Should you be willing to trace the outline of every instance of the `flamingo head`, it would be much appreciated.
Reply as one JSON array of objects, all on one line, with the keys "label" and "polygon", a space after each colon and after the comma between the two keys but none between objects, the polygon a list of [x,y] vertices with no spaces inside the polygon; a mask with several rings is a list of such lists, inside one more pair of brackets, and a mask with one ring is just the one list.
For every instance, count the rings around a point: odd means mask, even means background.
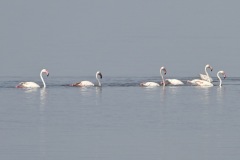
[{"label": "flamingo head", "polygon": [[167,72],[165,67],[164,66],[160,68],[160,72],[163,71],[164,71],[164,75],[166,75]]},{"label": "flamingo head", "polygon": [[97,71],[96,76],[97,78],[99,76],[101,80],[102,78],[103,77],[101,72],[99,71]]},{"label": "flamingo head", "polygon": [[213,69],[211,65],[207,64],[206,67],[207,68],[209,68],[212,72],[213,70]]},{"label": "flamingo head", "polygon": [[45,75],[49,76],[49,73],[47,69],[44,69],[40,72],[47,74]]},{"label": "flamingo head", "polygon": [[224,79],[227,77],[224,71],[219,71],[219,73],[221,73],[223,75]]}]

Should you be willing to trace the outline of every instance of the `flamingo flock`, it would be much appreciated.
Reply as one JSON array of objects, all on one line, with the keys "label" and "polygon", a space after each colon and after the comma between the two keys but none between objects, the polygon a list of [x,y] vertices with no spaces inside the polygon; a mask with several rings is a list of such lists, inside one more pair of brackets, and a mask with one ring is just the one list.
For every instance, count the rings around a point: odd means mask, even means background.
[{"label": "flamingo flock", "polygon": [[[146,82],[140,83],[140,86],[147,87],[156,87],[162,85],[162,86],[171,85],[175,85],[173,86],[179,85],[183,85],[185,84],[181,81],[177,79],[164,79],[162,72],[163,70],[165,76],[167,72],[165,67],[161,67],[160,70],[160,75],[162,79],[162,82],[158,83],[154,82]],[[199,74],[200,78],[201,79],[196,79],[186,81],[191,85],[207,87],[211,87],[214,86],[212,82],[213,82],[213,80],[209,75],[207,71],[208,67],[212,72],[213,69],[208,63],[205,67],[205,74]],[[219,71],[217,74],[217,76],[219,80],[219,85],[221,88],[222,84],[222,79],[220,77],[220,73],[224,78],[225,80],[226,76],[226,75],[224,71]]]},{"label": "flamingo flock", "polygon": [[[208,68],[212,71],[213,69],[208,63],[205,67],[205,71],[206,75],[202,74],[200,74],[200,79],[188,80],[187,82],[193,85],[202,86],[208,87],[212,87],[213,85],[213,80],[209,75],[207,71],[207,67]],[[221,79],[219,74],[223,74],[222,75],[224,78],[225,80],[226,76],[226,75],[224,71],[219,71],[217,74],[217,76],[219,80],[220,83],[219,84],[220,88],[222,85],[222,79]]]},{"label": "flamingo flock", "polygon": [[[155,87],[171,85],[175,86],[184,85],[184,84],[181,80],[175,79],[164,79],[164,75],[168,74],[167,73],[167,71],[165,67],[164,66],[160,68],[160,76],[162,81],[160,82],[144,82],[140,83],[140,86],[145,87]],[[213,80],[209,75],[207,71],[207,69],[210,69],[210,71],[213,71],[213,69],[211,65],[207,64],[205,67],[205,74],[199,74],[199,79],[187,80],[187,84],[193,85],[195,86],[210,87],[214,86],[212,82],[213,82]],[[98,83],[99,84],[95,84],[91,82],[86,80],[71,84],[70,86],[77,87],[90,87],[95,86],[102,87],[100,79],[104,78],[103,77],[101,72],[97,70],[96,75],[96,79]],[[41,86],[34,82],[21,82],[15,87],[18,88],[38,88]],[[48,78],[49,74],[49,73],[47,69],[42,69],[40,73],[40,78],[43,84],[43,88],[46,88],[46,84],[43,78],[43,74],[45,74]],[[219,80],[219,85],[221,88],[222,84],[222,80],[220,77],[221,74],[225,80],[226,76],[225,72],[221,70],[217,72],[217,77]]]}]

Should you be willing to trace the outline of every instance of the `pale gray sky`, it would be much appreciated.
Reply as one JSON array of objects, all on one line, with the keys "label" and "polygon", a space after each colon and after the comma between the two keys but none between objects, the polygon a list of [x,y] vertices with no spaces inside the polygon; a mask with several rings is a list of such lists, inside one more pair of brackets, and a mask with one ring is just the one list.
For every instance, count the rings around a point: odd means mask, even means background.
[{"label": "pale gray sky", "polygon": [[229,76],[240,76],[239,68],[240,52],[240,22],[239,18],[240,12],[239,7],[240,1],[212,0],[203,0],[199,1],[185,0],[100,0],[70,0],[66,1],[60,0],[43,0],[39,1],[33,0],[4,0],[0,2],[0,19],[1,23],[0,28],[0,72],[2,76],[14,76],[24,75],[29,76],[39,74],[41,68],[46,68],[50,70],[51,75],[62,76],[71,76],[94,75],[97,70],[101,70],[105,76],[159,76],[159,68],[163,65],[167,68],[169,76],[196,76],[198,73],[203,72],[205,64],[210,63],[214,68],[213,75],[219,70],[225,70]]}]

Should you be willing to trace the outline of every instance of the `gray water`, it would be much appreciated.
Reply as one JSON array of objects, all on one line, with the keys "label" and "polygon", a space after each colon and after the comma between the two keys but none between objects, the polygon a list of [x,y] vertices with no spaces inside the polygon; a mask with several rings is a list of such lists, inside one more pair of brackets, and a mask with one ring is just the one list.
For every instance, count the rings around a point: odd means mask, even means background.
[{"label": "gray water", "polygon": [[[168,160],[178,159],[191,160],[201,160],[205,159],[218,160],[238,160],[240,156],[240,109],[239,105],[240,87],[240,78],[228,78],[223,81],[223,87],[219,87],[215,77],[214,87],[205,88],[186,85],[182,86],[172,86],[149,88],[140,87],[139,83],[147,80],[158,81],[158,77],[104,77],[102,87],[81,88],[66,86],[81,79],[88,79],[95,82],[94,77],[49,77],[46,81],[47,89],[18,89],[14,87],[21,81],[28,78],[40,84],[38,77],[0,77],[0,159],[7,160],[24,160],[28,159],[41,160],[64,160],[68,159],[101,160],[157,160],[161,159]],[[185,82],[190,78],[178,77]]]},{"label": "gray water", "polygon": [[[51,0],[31,1],[27,0],[15,1],[0,1],[0,76],[0,160],[151,160],[240,160],[240,112],[239,108],[240,82],[239,73],[240,16],[239,1],[214,0],[188,1],[124,0],[118,1],[100,0],[71,0],[67,1]],[[142,88],[138,84],[145,81],[159,81],[159,68],[164,65],[168,71],[167,76],[177,77],[185,82],[196,77],[184,77],[203,73],[205,64],[210,64],[214,69],[210,76],[215,76],[217,71],[224,70],[228,77],[223,83],[223,87],[219,87],[215,77],[214,87],[206,88],[196,87],[187,85],[175,87],[170,86],[153,88]],[[20,81],[34,81],[41,84],[37,76],[42,68],[49,69],[50,77],[46,80],[47,88],[32,90],[14,88]],[[81,88],[70,87],[69,84],[85,79],[95,81],[94,77],[97,69],[103,73],[103,87]],[[94,75],[89,77],[85,77],[81,75]]]}]

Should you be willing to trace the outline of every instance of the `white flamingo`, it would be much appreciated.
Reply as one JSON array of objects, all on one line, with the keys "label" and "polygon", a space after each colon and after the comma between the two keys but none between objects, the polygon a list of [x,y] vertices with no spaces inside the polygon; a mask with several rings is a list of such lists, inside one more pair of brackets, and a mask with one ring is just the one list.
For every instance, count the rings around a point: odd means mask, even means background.
[{"label": "white flamingo", "polygon": [[[82,82],[75,83],[70,86],[82,87],[85,87],[96,86],[96,85],[89,81],[80,81]],[[97,71],[96,74],[96,78],[98,82],[98,86],[102,86],[101,85],[100,79],[102,79],[102,75],[100,71]]]},{"label": "white flamingo", "polygon": [[225,80],[226,76],[226,75],[224,71],[219,71],[217,74],[217,76],[219,80],[220,83],[219,84],[220,88],[222,85],[222,79],[221,79],[219,74],[222,74]]},{"label": "white flamingo", "polygon": [[[199,86],[211,87],[214,85],[212,83],[207,81],[198,79],[195,79],[191,81],[188,81],[189,83]],[[225,80],[226,76],[226,75],[224,71],[219,71],[217,74],[217,76],[219,80],[220,83],[219,84],[220,88],[222,85],[222,81],[219,74],[222,74],[224,77]]]},{"label": "white flamingo", "polygon": [[[15,87],[20,88],[39,88],[40,87],[37,83],[33,82],[21,82]],[[49,76],[49,74],[48,70],[44,69],[42,69],[40,73],[40,77],[42,81],[43,84],[43,88],[46,88],[46,85],[44,80],[42,76],[43,72],[44,73],[48,76]]]},{"label": "white flamingo", "polygon": [[[155,82],[144,82],[139,84],[141,85],[139,86],[148,87],[156,87],[160,86],[160,84]],[[161,67],[160,70],[160,75],[162,79],[163,83],[162,82],[163,86],[165,86],[165,82],[162,74],[162,71],[164,71],[164,75],[166,75],[167,71],[166,71],[165,67]]]},{"label": "white flamingo", "polygon": [[183,85],[185,84],[181,81],[177,79],[165,79],[165,85]]},{"label": "white flamingo", "polygon": [[203,80],[210,82],[213,82],[213,80],[209,75],[207,71],[207,67],[208,68],[212,71],[213,69],[208,63],[205,67],[205,71],[206,75],[202,74],[200,74],[200,78]]},{"label": "white flamingo", "polygon": [[[165,79],[165,85],[183,85],[185,84],[181,81],[177,79]],[[160,83],[163,85],[163,82]]]},{"label": "white flamingo", "polygon": [[202,86],[211,87],[214,85],[212,83],[207,81],[198,79],[196,79],[189,81],[189,80],[186,82],[193,84],[191,85]]}]

